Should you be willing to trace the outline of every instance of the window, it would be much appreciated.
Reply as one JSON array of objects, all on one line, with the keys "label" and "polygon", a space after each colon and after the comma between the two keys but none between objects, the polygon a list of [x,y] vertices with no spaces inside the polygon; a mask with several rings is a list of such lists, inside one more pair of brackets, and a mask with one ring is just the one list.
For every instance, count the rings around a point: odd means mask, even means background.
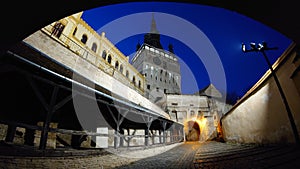
[{"label": "window", "polygon": [[136,81],[135,76],[133,76],[132,81],[134,84],[135,85],[136,85]]},{"label": "window", "polygon": [[149,85],[147,85],[147,89],[150,90],[151,88],[151,86]]},{"label": "window", "polygon": [[116,61],[115,66],[116,69],[120,68],[119,67],[119,63],[120,62]]},{"label": "window", "polygon": [[77,27],[75,27],[75,28],[72,35],[75,36],[75,35],[77,31]]},{"label": "window", "polygon": [[153,75],[154,68],[152,65],[150,69],[151,69],[151,79]]},{"label": "window", "polygon": [[130,71],[126,70],[126,75],[127,79],[129,76],[129,72]]},{"label": "window", "polygon": [[195,116],[195,112],[192,110],[190,113],[190,117],[194,117]]},{"label": "window", "polygon": [[87,40],[88,39],[86,34],[83,34],[81,40],[82,43],[86,44]]},{"label": "window", "polygon": [[111,64],[112,58],[110,54],[109,53],[107,60],[108,63]]},{"label": "window", "polygon": [[123,73],[123,65],[120,65],[120,72]]},{"label": "window", "polygon": [[65,26],[61,23],[60,22],[56,22],[58,23],[55,23],[54,27],[53,27],[51,35],[53,35],[58,38],[60,37],[62,33]]},{"label": "window", "polygon": [[105,61],[106,59],[107,51],[106,53],[105,49],[102,53],[102,57]]},{"label": "window", "polygon": [[139,79],[138,83],[138,87],[141,88],[141,81]]},{"label": "window", "polygon": [[91,47],[92,51],[96,52],[97,48],[97,44],[95,43],[92,44],[92,49]]}]

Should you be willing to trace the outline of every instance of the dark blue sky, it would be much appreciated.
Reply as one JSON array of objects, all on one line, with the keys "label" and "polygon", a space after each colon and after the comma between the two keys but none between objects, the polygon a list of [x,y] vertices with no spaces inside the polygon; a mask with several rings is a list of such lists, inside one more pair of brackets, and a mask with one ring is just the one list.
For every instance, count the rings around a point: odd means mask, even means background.
[{"label": "dark blue sky", "polygon": [[[125,38],[118,41],[114,42],[114,36],[118,34],[126,34],[126,29],[134,30],[139,27],[146,27],[150,32],[151,14],[153,11],[157,26],[158,31],[166,32],[166,29],[179,34],[176,38],[169,36],[174,34],[164,33],[161,37],[161,43],[166,50],[169,43],[173,44],[175,54],[181,59],[182,81],[182,94],[191,94],[196,92],[212,82],[221,92],[235,93],[241,96],[263,75],[268,68],[263,56],[259,53],[243,53],[241,50],[241,42],[245,43],[266,41],[270,47],[278,47],[278,50],[266,51],[272,64],[277,59],[292,42],[290,39],[269,27],[233,11],[216,7],[201,5],[182,3],[160,2],[133,2],[96,8],[84,11],[82,18],[95,30],[105,31],[107,38],[113,42],[121,52],[128,56],[135,52],[137,42],[142,43],[144,34],[138,32]],[[137,13],[146,13],[142,15],[144,22],[137,20],[126,20],[126,24],[113,26],[104,27],[121,18]],[[170,27],[173,17],[163,19],[166,13],[178,17],[176,26]],[[192,24],[203,33],[202,38],[198,38],[191,33],[195,29],[190,25]],[[221,65],[214,60],[215,56],[219,58]],[[226,83],[224,86],[224,79],[219,81],[217,80],[225,77]],[[211,44],[216,51],[211,50]],[[177,24],[179,23],[188,23],[184,25]],[[188,41],[183,39],[188,39],[189,44],[184,43]],[[183,22],[179,19],[181,19],[188,22]],[[195,49],[200,51],[195,53]],[[215,68],[213,66],[215,61]],[[202,53],[201,51],[207,51]]]}]

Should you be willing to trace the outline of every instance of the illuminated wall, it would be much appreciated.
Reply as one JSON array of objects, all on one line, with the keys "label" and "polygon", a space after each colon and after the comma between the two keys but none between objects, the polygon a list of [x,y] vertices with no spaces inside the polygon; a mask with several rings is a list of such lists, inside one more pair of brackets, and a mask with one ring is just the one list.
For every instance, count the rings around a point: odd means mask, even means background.
[{"label": "illuminated wall", "polygon": [[[291,127],[287,112],[275,82],[269,71],[267,71],[263,77],[249,90],[246,94],[221,120],[224,139],[229,142],[250,143],[266,144],[271,143],[291,143],[295,142],[293,131]],[[299,70],[299,54],[297,54],[295,43],[291,45],[285,52],[273,65],[274,70],[275,70],[288,102],[294,118],[299,134],[300,128],[300,107]]]}]

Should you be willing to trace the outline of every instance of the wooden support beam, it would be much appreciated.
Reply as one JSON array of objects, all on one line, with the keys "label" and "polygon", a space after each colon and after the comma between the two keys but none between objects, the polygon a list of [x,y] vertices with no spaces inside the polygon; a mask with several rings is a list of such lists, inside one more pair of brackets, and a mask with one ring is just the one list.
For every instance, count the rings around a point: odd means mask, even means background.
[{"label": "wooden support beam", "polygon": [[163,142],[165,145],[166,141],[166,128],[167,122],[165,120],[162,120],[161,124],[162,122],[163,132]]},{"label": "wooden support beam", "polygon": [[16,125],[8,125],[7,131],[5,139],[6,142],[13,142],[16,130]]},{"label": "wooden support beam", "polygon": [[49,128],[52,117],[54,113],[54,106],[56,101],[59,88],[58,86],[55,86],[53,91],[52,94],[49,107],[46,118],[43,125],[43,129],[41,133],[41,136],[39,149],[45,149],[46,147],[48,135]]},{"label": "wooden support beam", "polygon": [[124,129],[120,129],[120,131],[119,131],[122,137],[120,137],[120,147],[123,147],[124,145]]}]

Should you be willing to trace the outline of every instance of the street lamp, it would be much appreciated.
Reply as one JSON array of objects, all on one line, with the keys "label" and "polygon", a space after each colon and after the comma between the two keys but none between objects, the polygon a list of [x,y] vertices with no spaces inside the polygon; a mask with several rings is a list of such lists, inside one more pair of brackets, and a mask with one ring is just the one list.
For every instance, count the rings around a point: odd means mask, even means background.
[{"label": "street lamp", "polygon": [[253,51],[262,53],[268,65],[272,75],[274,79],[280,93],[281,97],[283,101],[289,118],[290,123],[292,128],[296,143],[300,145],[300,141],[296,125],[295,124],[292,113],[288,104],[286,97],[280,84],[277,76],[274,70],[273,69],[272,65],[267,56],[265,52],[267,50],[273,50],[278,49],[277,47],[273,47],[273,48],[268,47],[266,42],[263,42],[258,44],[251,42],[250,45],[250,49],[247,49],[245,44],[243,42],[242,45],[242,50],[244,53],[249,52],[253,52]]}]

